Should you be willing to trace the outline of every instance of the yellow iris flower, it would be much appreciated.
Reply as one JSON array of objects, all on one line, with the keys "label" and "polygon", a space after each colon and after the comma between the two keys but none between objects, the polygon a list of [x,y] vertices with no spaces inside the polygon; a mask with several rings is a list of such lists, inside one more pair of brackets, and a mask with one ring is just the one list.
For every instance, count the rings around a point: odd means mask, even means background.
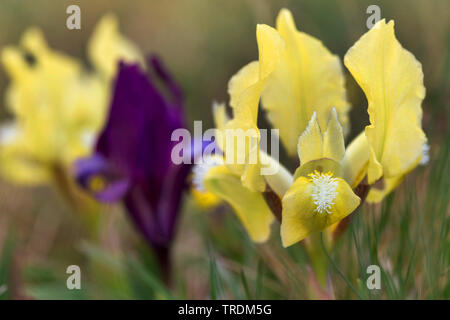
[{"label": "yellow iris flower", "polygon": [[[290,155],[297,151],[301,164],[293,176],[283,166],[257,148],[245,147],[233,150],[244,155],[246,160],[244,165],[226,165],[221,157],[212,165],[204,166],[197,178],[205,189],[230,203],[237,213],[253,240],[264,241],[269,236],[271,219],[270,210],[262,193],[269,187],[280,197],[282,212],[281,236],[284,247],[300,241],[312,233],[334,229],[338,222],[355,210],[362,200],[353,191],[362,183],[372,187],[366,199],[376,202],[380,201],[400,183],[404,176],[420,162],[426,138],[421,127],[422,108],[421,103],[425,94],[421,65],[412,54],[403,48],[395,37],[393,22],[380,21],[354,44],[345,56],[344,63],[367,96],[370,125],[345,148],[344,137],[348,129],[348,113],[350,106],[346,99],[343,71],[338,57],[330,53],[320,41],[297,30],[291,13],[284,8],[278,15],[276,29],[263,25],[258,25],[257,30],[259,61],[248,64],[231,79],[229,84],[230,104],[233,110],[233,119],[227,119],[224,105],[215,106],[214,111],[219,138],[217,143],[227,155],[228,128],[245,130],[254,129],[256,133],[253,138],[259,142],[259,132],[256,126],[258,104],[260,99],[274,128],[279,129],[280,139]],[[274,175],[262,175],[260,170],[266,162],[280,169]],[[258,161],[251,165],[247,160],[254,152]]]},{"label": "yellow iris flower", "polygon": [[281,236],[283,246],[287,247],[305,238],[312,232],[323,230],[344,218],[356,209],[360,203],[360,198],[353,192],[351,187],[341,176],[341,167],[340,163],[345,153],[343,130],[337,118],[337,112],[333,109],[326,131],[322,134],[321,129],[317,120],[316,113],[314,113],[307,127],[298,140],[298,152],[301,163],[294,176],[296,179],[282,198],[282,213]]},{"label": "yellow iris flower", "polygon": [[12,182],[27,184],[47,183],[53,180],[56,169],[67,170],[73,160],[89,153],[95,137],[103,124],[109,100],[110,85],[119,59],[142,61],[141,56],[135,47],[119,33],[117,21],[113,15],[106,15],[98,24],[89,42],[88,54],[95,70],[88,73],[80,61],[52,49],[47,44],[41,31],[33,27],[25,32],[19,46],[6,46],[1,53],[1,61],[12,81],[7,89],[5,103],[14,119],[0,127],[0,174]]}]

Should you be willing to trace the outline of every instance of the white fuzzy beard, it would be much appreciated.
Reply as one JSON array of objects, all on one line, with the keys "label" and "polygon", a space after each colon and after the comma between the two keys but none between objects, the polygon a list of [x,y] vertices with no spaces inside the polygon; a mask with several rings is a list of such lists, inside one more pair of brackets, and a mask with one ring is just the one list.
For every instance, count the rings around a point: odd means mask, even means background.
[{"label": "white fuzzy beard", "polygon": [[326,213],[330,214],[332,206],[334,205],[334,201],[338,193],[337,192],[338,183],[337,179],[333,177],[331,173],[327,173],[325,174],[314,170],[314,173],[310,174],[310,180],[313,184],[313,190],[312,197],[316,206],[315,211],[321,214]]}]

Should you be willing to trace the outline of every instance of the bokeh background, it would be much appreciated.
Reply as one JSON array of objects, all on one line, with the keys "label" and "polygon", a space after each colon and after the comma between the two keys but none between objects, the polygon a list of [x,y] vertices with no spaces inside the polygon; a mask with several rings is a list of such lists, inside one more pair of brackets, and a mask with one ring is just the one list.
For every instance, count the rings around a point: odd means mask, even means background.
[{"label": "bokeh background", "polygon": [[[382,18],[394,19],[397,38],[422,63],[427,94],[423,104],[423,125],[431,146],[429,164],[414,171],[402,185],[381,205],[364,205],[332,256],[351,281],[359,286],[366,298],[450,298],[450,252],[448,203],[450,182],[448,163],[449,138],[448,127],[450,88],[450,2],[441,0],[403,0],[391,1],[331,0],[299,1],[240,0],[224,1],[189,0],[156,1],[142,0],[125,1],[117,0],[59,0],[1,0],[0,5],[0,48],[7,44],[17,44],[22,33],[32,25],[42,29],[51,47],[86,61],[86,45],[94,26],[104,13],[113,12],[118,16],[122,33],[133,41],[146,53],[155,53],[161,56],[183,88],[189,122],[203,120],[204,129],[212,126],[211,104],[213,100],[227,101],[227,80],[243,65],[257,58],[255,31],[257,22],[274,25],[279,8],[286,7],[292,11],[299,29],[320,39],[331,51],[341,57],[366,30],[366,8],[372,4],[380,5]],[[119,206],[105,206],[101,216],[88,223],[100,224],[100,232],[93,238],[83,219],[75,215],[50,187],[25,187],[11,184],[0,179],[0,284],[9,282],[9,290],[2,298],[164,298],[169,297],[203,299],[214,296],[232,298],[305,298],[307,281],[306,256],[301,247],[282,250],[276,231],[268,243],[260,246],[250,243],[240,224],[227,206],[220,206],[211,212],[200,208],[187,197],[185,203],[174,252],[175,280],[171,291],[162,288],[153,272],[151,254]],[[361,90],[346,70],[348,94],[352,106],[350,139],[360,132],[368,122],[367,103]],[[366,265],[379,264],[383,271],[382,291],[370,292],[364,289]],[[83,291],[70,291],[65,288],[66,268],[72,264],[80,265],[83,273]],[[75,3],[81,7],[82,30],[66,29],[66,7]],[[8,82],[4,69],[0,68],[0,121],[11,118],[4,105],[5,88]],[[355,298],[344,281],[332,272],[337,298]],[[259,117],[260,127],[268,127],[263,114]],[[285,160],[292,170],[294,165]]]}]

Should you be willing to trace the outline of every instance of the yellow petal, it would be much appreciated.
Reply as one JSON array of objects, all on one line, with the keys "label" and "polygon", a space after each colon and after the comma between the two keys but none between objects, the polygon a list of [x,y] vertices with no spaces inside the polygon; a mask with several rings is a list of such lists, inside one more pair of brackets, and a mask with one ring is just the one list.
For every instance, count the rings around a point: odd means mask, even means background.
[{"label": "yellow petal", "polygon": [[[34,118],[36,112],[46,112],[60,106],[53,104],[49,104],[48,100],[60,100],[65,97],[59,89],[61,85],[73,80],[79,75],[81,68],[79,61],[50,49],[47,44],[40,30],[32,28],[26,31],[21,41],[23,48],[7,47],[3,50],[1,56],[3,65],[11,78],[12,83],[8,90],[8,95],[7,100],[8,106],[16,115],[30,119]],[[32,66],[24,57],[26,53],[30,54],[35,62]]]},{"label": "yellow petal", "polygon": [[270,232],[270,226],[274,218],[261,193],[251,191],[242,185],[239,177],[232,173],[227,167],[222,165],[214,167],[208,171],[204,179],[204,185],[207,191],[212,193],[229,203],[233,208],[252,240],[256,242],[262,242],[268,239]]},{"label": "yellow petal", "polygon": [[344,132],[348,132],[348,118],[347,113],[350,107],[346,99],[344,78],[341,64],[339,58],[333,54],[317,39],[297,30],[291,12],[283,8],[279,14],[277,20],[277,29],[286,44],[286,49],[277,66],[269,78],[262,94],[262,105],[268,112],[268,117],[273,126],[280,130],[280,138],[290,155],[295,154],[298,138],[306,128],[309,120],[315,110],[321,128],[325,128],[332,108],[336,108],[340,122],[344,128]]},{"label": "yellow petal", "polygon": [[302,165],[307,163],[311,161],[319,159],[323,157],[323,139],[321,131],[319,124],[317,120],[316,112],[314,112],[305,131],[301,135],[298,140],[298,154],[300,161]]},{"label": "yellow petal", "polygon": [[304,239],[312,231],[315,206],[312,200],[311,195],[306,192],[310,189],[310,181],[304,177],[299,177],[293,184],[284,196],[282,200],[282,209],[281,238],[284,247],[287,247],[295,243]]},{"label": "yellow petal", "polygon": [[314,188],[314,183],[308,178],[302,176],[297,178],[282,200],[282,205],[283,209],[282,214],[281,235],[283,246],[287,247],[303,239],[313,232],[319,232],[323,230],[346,217],[357,208],[360,202],[360,198],[354,194],[349,185],[342,178],[335,178],[336,187],[335,191],[336,195],[330,208],[329,212],[318,212],[318,206],[314,201],[314,195],[317,191]]},{"label": "yellow petal", "polygon": [[396,176],[392,177],[384,177],[380,182],[381,188],[376,185],[373,185],[368,194],[366,200],[370,203],[379,203],[389,194],[400,185],[406,175],[416,167],[421,161],[423,154],[421,154],[411,166],[401,175]]},{"label": "yellow petal", "polygon": [[261,24],[257,24],[257,37],[259,57],[259,64],[260,62],[259,71],[259,76],[260,80],[265,79],[270,76],[274,69],[278,67],[280,59],[285,49],[285,43],[277,31],[273,28],[267,25]]},{"label": "yellow petal", "polygon": [[327,128],[323,136],[323,154],[324,158],[332,159],[338,162],[343,158],[345,151],[345,147],[344,140],[343,131],[342,127],[339,122],[337,113],[334,107],[331,112],[330,118],[327,125]]},{"label": "yellow petal", "polygon": [[226,107],[224,103],[218,103],[214,102],[213,105],[213,116],[215,124],[216,130],[216,142],[219,147],[221,150],[225,150],[225,129],[226,125],[229,120],[229,119],[226,112]]},{"label": "yellow petal", "polygon": [[24,81],[29,71],[29,67],[26,62],[21,51],[18,49],[11,46],[5,46],[1,53],[1,60],[3,65],[7,72],[10,77],[17,81]]},{"label": "yellow petal", "polygon": [[15,183],[22,184],[31,185],[43,183],[50,181],[51,177],[50,168],[43,166],[34,160],[29,158],[26,146],[23,142],[22,136],[19,130],[21,130],[14,124],[9,124],[7,125],[3,125],[0,129],[0,172],[2,176]]},{"label": "yellow petal", "polygon": [[[42,33],[37,28],[25,31],[20,47],[6,47],[0,55],[11,81],[7,90],[6,102],[14,117],[14,123],[20,135],[6,145],[2,143],[0,161],[3,175],[14,182],[25,183],[33,183],[48,182],[51,169],[56,165],[66,168],[72,164],[73,160],[88,154],[92,147],[91,138],[102,127],[107,104],[108,90],[109,86],[95,74],[85,72],[78,60],[54,50],[48,46]],[[30,55],[31,60],[26,59],[26,54]]]},{"label": "yellow petal", "polygon": [[[224,151],[227,159],[240,157],[245,160],[243,164],[235,163],[232,165],[232,169],[235,173],[240,172],[243,185],[254,191],[263,191],[265,187],[265,183],[263,178],[260,173],[261,165],[259,161],[259,131],[257,125],[257,118],[260,95],[267,78],[276,66],[284,48],[284,43],[276,30],[266,25],[257,25],[257,38],[259,54],[259,61],[250,63],[242,68],[236,75],[232,77],[229,83],[230,104],[233,109],[233,119],[227,122],[226,127],[226,136],[232,135],[232,139],[238,136],[245,138],[245,143],[230,145],[226,137],[225,149]],[[228,155],[233,152],[231,157]]]},{"label": "yellow petal", "polygon": [[270,155],[263,151],[260,152],[260,157],[262,165],[262,169],[264,170],[264,178],[266,182],[275,193],[281,198],[282,198],[292,184],[294,179],[291,173],[276,159],[275,159]]},{"label": "yellow petal", "polygon": [[367,172],[367,168],[370,154],[368,141],[364,131],[363,131],[347,146],[343,160],[342,159],[343,175],[344,179],[349,183],[352,188],[355,188],[363,179]]},{"label": "yellow petal", "polygon": [[233,109],[233,114],[234,118],[244,122],[244,120],[256,125],[259,100],[266,80],[277,64],[284,48],[284,43],[276,30],[266,25],[257,25],[257,37],[259,56],[259,61],[253,61],[245,66],[235,75],[230,79],[228,87],[228,92],[230,96],[230,104]]},{"label": "yellow petal", "polygon": [[370,203],[379,203],[403,181],[404,175],[400,175],[402,176],[398,176],[390,178],[384,178],[383,181],[383,188],[379,189],[374,186],[371,188],[367,196],[366,201]]},{"label": "yellow petal", "polygon": [[209,192],[202,192],[196,189],[192,188],[191,189],[191,195],[195,202],[198,206],[203,208],[208,209],[212,208],[216,206],[220,203],[220,199],[216,196],[213,194]]},{"label": "yellow petal", "polygon": [[[259,97],[260,94],[256,88],[252,90],[253,86],[259,82],[259,61],[253,61],[242,68],[234,75],[233,75],[228,84],[228,93],[230,97],[230,105],[234,110],[234,115],[235,117],[240,113],[246,112],[249,117],[249,121],[256,122],[257,113]],[[246,93],[247,89],[249,92]]]},{"label": "yellow petal", "polygon": [[[23,48],[33,55],[37,62],[36,67],[40,70],[50,70],[54,77],[61,77],[63,76],[69,78],[78,74],[81,69],[81,64],[78,60],[54,50],[50,49],[47,44],[43,34],[39,29],[33,28],[29,28],[24,34],[21,41]],[[51,80],[51,78],[47,80]]]},{"label": "yellow petal", "polygon": [[[257,163],[250,163],[245,166],[243,174],[241,176],[242,185],[247,188],[253,191],[259,192],[263,192],[266,187],[265,179],[261,174],[261,164],[259,161],[259,155],[256,155],[257,159]],[[257,152],[259,151],[255,151],[255,153]]]},{"label": "yellow petal", "polygon": [[368,101],[368,111],[371,123],[365,130],[370,149],[370,156],[368,168],[368,181],[371,185],[382,176],[393,177],[401,174],[414,163],[420,154],[426,139],[421,127],[422,112],[421,103],[425,95],[425,89],[423,85],[423,75],[421,65],[412,54],[403,48],[395,37],[393,20],[386,24],[383,19],[357,41],[344,57],[345,64],[365,93]]},{"label": "yellow petal", "polygon": [[123,60],[127,62],[139,62],[144,67],[144,60],[137,46],[129,40],[120,34],[118,22],[115,16],[111,14],[103,16],[96,26],[90,39],[88,45],[88,50],[89,58],[96,68],[98,70],[104,74],[107,79],[111,79],[115,74],[119,60]]}]

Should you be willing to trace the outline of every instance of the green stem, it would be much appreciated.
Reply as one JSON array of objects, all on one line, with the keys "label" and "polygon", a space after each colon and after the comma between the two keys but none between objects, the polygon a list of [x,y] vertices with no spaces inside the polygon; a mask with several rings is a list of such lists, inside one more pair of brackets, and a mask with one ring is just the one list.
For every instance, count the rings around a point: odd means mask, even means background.
[{"label": "green stem", "polygon": [[305,244],[306,250],[309,256],[311,263],[311,265],[318,282],[323,289],[325,289],[327,285],[328,265],[328,261],[327,257],[322,249],[321,244],[321,233],[312,233],[308,238]]},{"label": "green stem", "polygon": [[340,270],[328,253],[325,245],[323,239],[323,234],[321,231],[320,236],[320,240],[322,248],[323,251],[328,260],[341,277],[347,284],[357,297],[362,300],[363,299],[356,289],[355,289],[351,283]]}]

